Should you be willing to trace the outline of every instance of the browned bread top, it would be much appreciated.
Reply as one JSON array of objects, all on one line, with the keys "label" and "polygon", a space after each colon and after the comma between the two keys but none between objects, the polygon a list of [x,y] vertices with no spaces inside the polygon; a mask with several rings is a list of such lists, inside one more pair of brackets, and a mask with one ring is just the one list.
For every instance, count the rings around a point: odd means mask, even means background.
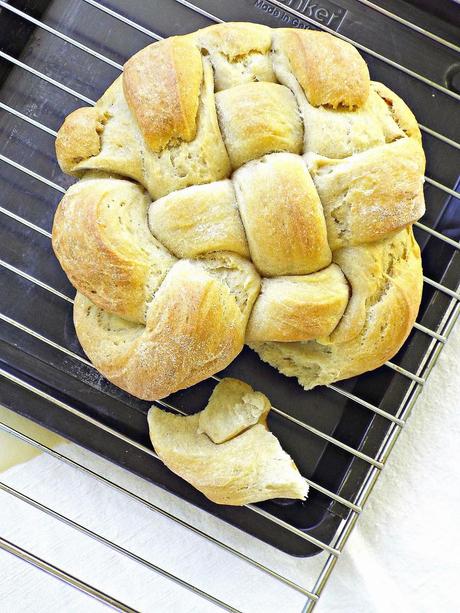
[{"label": "browned bread top", "polygon": [[153,151],[160,151],[172,140],[192,141],[196,134],[197,116],[203,72],[200,52],[189,37],[173,37],[147,47],[139,52],[125,64],[123,75],[123,89],[127,103],[137,121],[146,143]]}]

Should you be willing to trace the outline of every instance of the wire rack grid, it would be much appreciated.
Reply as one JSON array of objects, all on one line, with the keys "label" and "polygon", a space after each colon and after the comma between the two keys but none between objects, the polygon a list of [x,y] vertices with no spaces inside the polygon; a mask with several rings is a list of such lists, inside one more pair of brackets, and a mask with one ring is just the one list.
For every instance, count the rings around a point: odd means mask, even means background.
[{"label": "wire rack grid", "polygon": [[[460,296],[456,287],[425,276],[424,283],[443,295],[447,300],[443,316],[434,329],[417,321],[414,328],[430,340],[415,373],[390,360],[385,366],[409,381],[407,391],[396,411],[392,413],[338,385],[328,385],[331,392],[347,398],[374,414],[388,421],[389,427],[384,441],[375,454],[367,454],[276,407],[272,410],[281,417],[366,464],[368,473],[357,493],[351,501],[321,484],[305,476],[309,486],[345,508],[346,513],[331,543],[323,542],[255,505],[247,505],[250,512],[313,544],[325,554],[325,559],[313,585],[308,588],[172,513],[135,494],[126,488],[4,423],[0,423],[1,430],[148,507],[151,511],[169,519],[263,573],[304,595],[306,599],[305,612],[311,612],[318,601],[388,457],[441,350],[446,341],[460,311]],[[232,611],[238,610],[230,604],[103,536],[1,481],[0,490],[46,514],[191,591],[219,607]],[[147,461],[160,461],[154,451],[94,418],[72,405],[2,366],[0,372],[3,379],[71,415],[116,438],[145,455]],[[0,548],[35,566],[81,591],[118,610],[133,611],[131,607],[7,539],[0,536]],[[58,24],[50,25],[11,3],[0,1],[0,9],[57,38],[117,71],[122,71],[122,64],[61,30]],[[91,106],[96,102],[85,93],[84,83],[80,91],[66,85],[52,75],[61,74],[53,64],[44,72],[2,50],[0,56],[6,63],[43,80],[75,100]],[[458,101],[460,96],[438,83],[348,37],[333,31],[337,35],[354,44],[362,51],[445,96]],[[0,312],[0,320],[7,325],[91,368],[89,361],[70,348],[58,343],[7,314]],[[92,0],[79,0],[97,13],[103,13],[153,41],[164,37],[109,6]],[[62,177],[48,178],[16,160],[0,154],[1,163],[24,174],[58,194],[66,193]],[[388,18],[455,52],[460,51],[458,46],[366,0],[355,0],[373,11],[382,12]],[[72,297],[6,260],[0,259],[0,265],[5,271],[17,275],[61,300],[72,303]],[[0,109],[9,116],[54,138],[57,131],[32,117],[27,103],[21,110],[0,101]],[[51,234],[44,227],[0,205],[0,214],[50,240]],[[459,242],[440,232],[426,222],[415,224],[422,233],[440,241],[455,251],[460,248]],[[174,0],[180,5],[204,18],[208,24],[225,21],[201,6],[184,0]],[[429,126],[420,124],[424,133],[453,149],[460,149],[459,143]],[[270,3],[316,27],[330,30],[286,4],[274,0]],[[425,183],[453,198],[459,197],[459,192],[427,175]],[[182,411],[168,402],[158,401],[160,405],[177,412]]]}]

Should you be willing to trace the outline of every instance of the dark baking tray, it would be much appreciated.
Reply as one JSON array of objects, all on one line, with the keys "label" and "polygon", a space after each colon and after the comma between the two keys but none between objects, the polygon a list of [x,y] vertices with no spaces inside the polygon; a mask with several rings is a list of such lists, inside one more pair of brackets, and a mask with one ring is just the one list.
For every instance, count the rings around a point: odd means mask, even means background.
[{"label": "dark baking tray", "polygon": [[[0,361],[3,368],[35,388],[69,404],[137,442],[149,446],[146,419],[149,403],[139,401],[111,385],[91,368],[2,320],[0,324]],[[300,557],[314,554],[322,550],[249,509],[216,506],[145,453],[14,383],[1,379],[0,402],[93,451],[100,454],[282,550]],[[285,378],[260,360],[247,348],[222,374],[240,377],[269,396],[274,406],[375,458],[391,424],[386,420],[325,386],[306,393],[294,379]],[[320,5],[329,12],[331,27],[444,86],[458,59],[455,53],[353,1],[324,0]],[[3,10],[0,19],[0,45],[2,50],[95,100],[118,74],[117,70]],[[78,0],[11,2],[17,7],[120,63],[151,41],[150,37]],[[348,499],[355,498],[369,470],[369,464],[273,413],[269,425],[305,476]],[[78,355],[83,355],[74,332],[70,303],[5,268],[0,268],[0,312]],[[70,95],[4,61],[0,65],[0,100],[56,130],[66,115],[82,104]],[[0,217],[0,259],[70,297],[75,294],[53,255],[48,238],[5,216]],[[458,141],[460,134],[455,100],[376,59],[365,55],[374,79],[381,80],[403,96],[414,109],[420,122]],[[0,117],[0,152],[66,188],[72,181],[60,172],[55,160],[53,138],[3,111]],[[2,186],[1,206],[49,231],[59,193],[1,162],[0,179]],[[306,503],[277,501],[259,505],[276,517],[329,544],[349,509],[312,489]],[[117,2],[104,4],[163,36],[191,31],[211,23],[209,19],[171,0]],[[386,367],[337,385],[392,414],[397,414],[414,386],[409,379]],[[311,26],[269,2],[243,0],[198,2],[194,3],[225,20],[246,20],[276,25]],[[455,290],[460,276],[460,264],[455,249],[417,229],[427,276]],[[428,210],[423,222],[458,240],[460,236],[460,202],[430,185],[426,190]],[[433,137],[423,136],[428,160],[427,174],[451,187],[457,186],[460,152]],[[430,337],[415,329],[393,362],[415,373],[433,350]],[[441,324],[452,299],[426,284],[418,321],[435,330]],[[204,406],[215,383],[211,379],[172,396],[166,401],[190,414]],[[460,33],[453,17],[447,20],[410,6],[415,22],[453,41]],[[398,2],[384,2],[386,8],[404,14],[409,5]],[[283,4],[309,12],[308,4],[286,0]],[[440,2],[446,12],[452,8],[451,1]]]}]

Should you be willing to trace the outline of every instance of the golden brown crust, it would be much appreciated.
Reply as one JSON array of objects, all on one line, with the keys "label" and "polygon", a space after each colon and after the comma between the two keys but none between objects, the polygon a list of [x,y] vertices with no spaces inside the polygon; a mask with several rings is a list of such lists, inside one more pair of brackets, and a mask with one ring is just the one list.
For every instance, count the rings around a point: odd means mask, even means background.
[{"label": "golden brown crust", "polygon": [[197,119],[197,129],[195,138],[190,142],[171,142],[169,146],[159,152],[153,152],[147,147],[143,153],[144,173],[144,182],[154,200],[175,190],[182,189],[197,184],[203,184],[229,177],[231,170],[230,161],[223,140],[218,123],[215,105],[212,67],[205,57],[203,67],[204,73]]},{"label": "golden brown crust", "polygon": [[71,174],[76,171],[79,163],[83,160],[96,155],[100,152],[101,145],[100,140],[100,134],[102,130],[102,123],[98,111],[94,108],[79,108],[67,116],[57,135],[55,143],[56,153],[59,164],[63,172]]},{"label": "golden brown crust", "polygon": [[71,186],[61,201],[55,216],[52,237],[54,251],[74,287],[102,308],[134,322],[145,322],[147,304],[176,260],[150,233],[147,224],[148,197],[140,187],[128,181],[112,179],[88,179]]},{"label": "golden brown crust", "polygon": [[[220,131],[215,106],[212,68],[208,60],[204,57],[203,70],[203,77],[196,124],[196,134],[191,142],[172,140],[168,146],[159,151],[153,151],[146,143],[139,129],[138,123],[130,110],[123,93],[122,77],[118,78],[109,88],[97,103],[95,109],[80,109],[84,111],[97,111],[97,116],[101,118],[100,151],[88,157],[80,156],[73,160],[72,172],[79,175],[88,170],[97,170],[132,178],[144,185],[154,199],[161,197],[173,191],[197,184],[207,183],[228,177],[231,171],[230,161]],[[82,153],[78,132],[63,129],[66,136],[66,146],[70,157],[73,148]]]},{"label": "golden brown crust", "polygon": [[202,65],[201,56],[191,37],[182,36],[167,39],[148,46],[137,53],[124,65],[123,87],[127,102],[137,121],[146,142],[153,151],[159,151],[173,140],[192,141],[196,132],[196,121],[202,78]]},{"label": "golden brown crust", "polygon": [[294,75],[301,86],[308,101],[314,106],[326,105],[335,108],[342,106],[349,108],[358,107],[365,103],[369,94],[369,86],[370,80],[367,65],[353,46],[348,43],[323,32],[308,31],[292,29],[276,29],[274,33],[274,48],[276,53],[284,55]]},{"label": "golden brown crust", "polygon": [[311,178],[300,157],[289,153],[275,153],[247,164],[235,172],[233,177],[239,208],[246,233],[252,260],[262,275],[267,276],[307,274],[327,266],[331,261],[331,253],[327,240],[326,225],[321,204]]},{"label": "golden brown crust", "polygon": [[[53,247],[71,281],[92,303],[77,298],[76,330],[95,365],[112,380],[132,393],[152,398],[192,384],[226,365],[246,338],[259,347],[261,354],[311,386],[369,368],[396,350],[414,318],[421,272],[420,260],[409,247],[404,232],[424,211],[423,191],[424,156],[417,122],[403,101],[382,84],[370,82],[366,65],[353,47],[325,33],[272,29],[256,24],[222,24],[150,45],[128,61],[124,72],[92,108],[79,109],[66,118],[55,144],[62,169],[84,178],[69,190],[58,208],[53,229]],[[265,277],[262,295],[251,310],[260,290],[260,278],[250,259]],[[399,310],[398,320],[389,320],[391,309]],[[209,324],[210,343],[203,337]],[[176,257],[195,259],[177,263]]]},{"label": "golden brown crust", "polygon": [[263,279],[260,294],[255,304],[249,320],[246,335],[246,342],[267,341],[277,341],[286,342],[303,341],[325,337],[332,333],[340,321],[348,302],[349,292],[347,281],[338,266],[333,264],[321,271],[308,275],[279,277],[272,279]]}]

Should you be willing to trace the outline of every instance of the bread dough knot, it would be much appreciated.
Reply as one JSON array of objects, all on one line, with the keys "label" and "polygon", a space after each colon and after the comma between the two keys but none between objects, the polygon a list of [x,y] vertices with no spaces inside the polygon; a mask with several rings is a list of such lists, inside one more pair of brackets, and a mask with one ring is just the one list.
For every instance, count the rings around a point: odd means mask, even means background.
[{"label": "bread dough knot", "polygon": [[354,375],[382,364],[401,347],[416,317],[422,286],[420,255],[410,227],[424,212],[423,181],[425,161],[417,122],[405,103],[384,85],[370,81],[367,66],[354,47],[326,33],[272,28],[256,24],[226,23],[154,43],[127,60],[123,73],[92,108],[78,109],[67,117],[57,136],[56,149],[61,169],[81,179],[67,191],[57,210],[53,230],[53,246],[60,263],[77,291],[73,318],[80,343],[95,367],[116,385],[141,398],[154,400],[193,384],[225,368],[247,343],[284,374],[295,375],[306,388]]}]

